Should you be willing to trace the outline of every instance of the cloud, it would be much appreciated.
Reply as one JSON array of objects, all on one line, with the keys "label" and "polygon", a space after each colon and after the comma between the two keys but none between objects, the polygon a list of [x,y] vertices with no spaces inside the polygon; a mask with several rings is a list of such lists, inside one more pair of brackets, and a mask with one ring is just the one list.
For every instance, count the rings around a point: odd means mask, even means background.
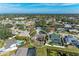
[{"label": "cloud", "polygon": [[37,3],[33,4],[28,5],[30,6],[65,6],[76,5],[78,3]]}]

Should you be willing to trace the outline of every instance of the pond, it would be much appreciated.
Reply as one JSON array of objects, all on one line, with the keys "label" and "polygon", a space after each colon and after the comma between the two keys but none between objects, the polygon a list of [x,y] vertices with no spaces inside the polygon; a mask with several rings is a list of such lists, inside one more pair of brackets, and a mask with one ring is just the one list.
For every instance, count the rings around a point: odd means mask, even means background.
[{"label": "pond", "polygon": [[20,45],[24,45],[24,41],[20,40],[18,40],[17,39],[16,44],[20,46]]}]

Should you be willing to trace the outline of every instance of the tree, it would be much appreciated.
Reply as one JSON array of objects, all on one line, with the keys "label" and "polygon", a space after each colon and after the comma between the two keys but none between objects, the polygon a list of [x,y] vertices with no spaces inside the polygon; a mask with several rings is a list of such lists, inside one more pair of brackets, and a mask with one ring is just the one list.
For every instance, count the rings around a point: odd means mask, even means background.
[{"label": "tree", "polygon": [[3,28],[0,28],[0,38],[3,39],[7,39],[7,38],[12,36],[12,34],[11,30],[5,27],[1,27]]},{"label": "tree", "polygon": [[14,26],[11,24],[6,24],[5,27],[10,28]]},{"label": "tree", "polygon": [[30,32],[30,36],[32,36],[32,37],[36,34],[36,30],[35,29],[31,29]]},{"label": "tree", "polygon": [[23,40],[27,42],[25,43],[29,42],[30,38],[25,36],[22,36],[16,35],[15,39],[18,40]]},{"label": "tree", "polygon": [[16,24],[17,28],[21,29],[19,30],[24,30],[24,25],[22,24]]},{"label": "tree", "polygon": [[41,20],[37,22],[36,21],[36,26],[40,26],[43,27],[47,26],[46,21],[45,20]]}]

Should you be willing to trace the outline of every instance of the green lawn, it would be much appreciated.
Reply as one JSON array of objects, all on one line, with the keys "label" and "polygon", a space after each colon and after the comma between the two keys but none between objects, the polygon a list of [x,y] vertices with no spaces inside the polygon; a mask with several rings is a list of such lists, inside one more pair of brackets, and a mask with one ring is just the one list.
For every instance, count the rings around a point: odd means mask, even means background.
[{"label": "green lawn", "polygon": [[54,46],[50,47],[47,46],[47,50],[48,48],[50,52],[47,53],[49,53],[53,51],[60,51],[67,54],[74,55],[79,55],[79,49],[77,48],[65,48],[53,47]]},{"label": "green lawn", "polygon": [[0,54],[0,56],[10,56],[16,53],[16,50],[11,51],[5,52]]},{"label": "green lawn", "polygon": [[47,51],[45,47],[40,47],[36,49],[37,56],[47,56]]},{"label": "green lawn", "polygon": [[[46,55],[50,54],[50,56],[56,56],[60,55],[56,52],[59,51],[60,51],[64,53],[69,54],[72,56],[73,55],[79,55],[79,49],[77,48],[65,48],[53,47],[54,46],[50,47],[48,46],[44,46],[42,47],[38,47],[36,50],[37,56],[48,56]],[[47,49],[51,50],[49,51],[51,52],[47,52]]]},{"label": "green lawn", "polygon": [[2,48],[4,44],[4,40],[0,40],[0,48]]}]

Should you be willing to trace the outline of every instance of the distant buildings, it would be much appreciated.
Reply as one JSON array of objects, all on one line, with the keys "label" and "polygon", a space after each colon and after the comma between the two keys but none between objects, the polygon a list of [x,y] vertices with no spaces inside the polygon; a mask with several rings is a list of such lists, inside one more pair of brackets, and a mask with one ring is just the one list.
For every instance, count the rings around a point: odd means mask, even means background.
[{"label": "distant buildings", "polygon": [[79,30],[79,24],[75,26],[75,29]]},{"label": "distant buildings", "polygon": [[79,33],[79,31],[76,29],[69,29],[69,32],[78,33]]},{"label": "distant buildings", "polygon": [[12,19],[19,20],[23,20],[28,18],[26,17],[16,17]]}]

